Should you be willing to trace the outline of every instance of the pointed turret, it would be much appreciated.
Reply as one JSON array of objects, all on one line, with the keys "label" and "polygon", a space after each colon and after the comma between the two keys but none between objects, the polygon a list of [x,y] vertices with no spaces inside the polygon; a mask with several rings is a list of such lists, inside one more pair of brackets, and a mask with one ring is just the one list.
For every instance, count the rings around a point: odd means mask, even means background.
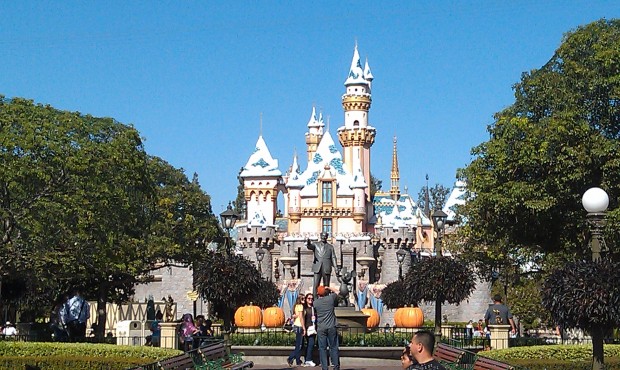
[{"label": "pointed turret", "polygon": [[369,85],[370,88],[371,86],[372,81],[374,78],[374,76],[373,76],[370,68],[368,63],[368,59],[366,58],[364,70],[364,79],[368,81]]},{"label": "pointed turret", "polygon": [[306,136],[306,140],[308,157],[308,161],[310,161],[315,153],[323,135],[323,126],[321,121],[322,117],[318,120],[316,114],[316,109],[313,105],[311,116],[307,125],[308,131],[305,136]]},{"label": "pointed turret", "polygon": [[398,200],[400,197],[400,192],[399,179],[400,181],[399,169],[397,153],[397,139],[394,135],[393,144],[392,169],[391,170],[391,182],[390,195],[394,200]]},{"label": "pointed turret", "polygon": [[350,69],[348,76],[344,84],[346,86],[354,84],[365,84],[368,82],[364,78],[364,70],[362,69],[361,62],[356,43]]}]

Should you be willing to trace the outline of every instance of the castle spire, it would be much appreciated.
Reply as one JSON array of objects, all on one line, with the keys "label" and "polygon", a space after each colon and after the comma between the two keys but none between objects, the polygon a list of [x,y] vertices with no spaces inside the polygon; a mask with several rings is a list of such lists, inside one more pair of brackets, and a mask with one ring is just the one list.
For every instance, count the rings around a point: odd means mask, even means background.
[{"label": "castle spire", "polygon": [[307,125],[308,129],[305,135],[307,147],[308,161],[311,161],[313,156],[316,151],[319,144],[323,136],[323,124],[317,118],[316,112],[316,108],[317,107],[313,106],[311,115]]},{"label": "castle spire", "polygon": [[393,154],[392,158],[391,181],[390,195],[396,202],[400,197],[400,192],[399,179],[400,181],[399,169],[397,153],[397,139],[394,135],[393,142]]}]

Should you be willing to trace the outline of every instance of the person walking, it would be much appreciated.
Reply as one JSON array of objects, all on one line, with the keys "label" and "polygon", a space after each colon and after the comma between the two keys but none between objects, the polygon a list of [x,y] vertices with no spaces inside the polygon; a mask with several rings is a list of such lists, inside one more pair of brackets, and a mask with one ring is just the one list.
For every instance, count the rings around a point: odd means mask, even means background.
[{"label": "person walking", "polygon": [[151,345],[154,347],[160,347],[161,343],[161,323],[163,319],[163,315],[162,311],[158,309],[155,315],[155,319],[151,324],[150,329],[152,333],[151,336]]},{"label": "person walking", "polygon": [[510,325],[512,334],[516,334],[516,326],[513,319],[513,316],[508,307],[502,303],[502,297],[499,293],[493,296],[493,304],[489,305],[484,317],[487,328],[489,324],[490,325]]},{"label": "person walking", "polygon": [[90,304],[82,298],[79,289],[74,289],[72,297],[66,301],[61,310],[60,316],[63,325],[66,329],[70,341],[77,341],[85,339],[87,322],[90,317]]},{"label": "person walking", "polygon": [[433,358],[433,352],[435,345],[435,338],[434,334],[427,330],[423,330],[415,333],[412,338],[409,347],[410,354],[413,359],[412,364],[406,369],[411,370],[446,370],[446,368]]},{"label": "person walking", "polygon": [[303,366],[309,366],[313,367],[317,365],[313,361],[313,352],[317,334],[316,327],[316,316],[313,305],[314,297],[312,293],[308,293],[305,297],[304,310],[302,318],[303,320],[302,324],[305,330],[306,346],[306,350],[305,361]]},{"label": "person walking", "polygon": [[331,364],[334,370],[340,370],[339,353],[339,346],[336,325],[337,327],[337,320],[335,314],[335,308],[337,305],[337,294],[333,292],[330,288],[320,285],[317,289],[318,298],[314,303],[314,308],[316,315],[317,329],[317,333],[321,366],[322,370],[328,370],[327,357],[327,347],[329,347]]},{"label": "person walking", "polygon": [[291,367],[293,366],[293,361],[295,360],[298,366],[302,364],[301,357],[302,350],[303,340],[305,333],[305,329],[303,325],[304,296],[299,296],[294,307],[294,312],[292,316],[293,322],[293,330],[295,333],[296,340],[295,341],[295,346],[293,350],[288,357],[287,362],[288,366]]}]

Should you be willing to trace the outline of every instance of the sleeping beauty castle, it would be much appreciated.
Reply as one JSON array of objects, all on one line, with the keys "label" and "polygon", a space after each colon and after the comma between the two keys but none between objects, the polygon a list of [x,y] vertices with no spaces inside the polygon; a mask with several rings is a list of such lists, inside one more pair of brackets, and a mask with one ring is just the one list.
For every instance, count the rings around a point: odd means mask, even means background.
[{"label": "sleeping beauty castle", "polygon": [[[337,289],[345,283],[350,291],[348,304],[352,309],[373,308],[381,314],[381,325],[393,324],[393,310],[384,309],[381,297],[382,290],[388,283],[399,280],[399,272],[406,273],[413,262],[435,254],[435,231],[428,209],[423,210],[406,191],[401,193],[397,141],[394,137],[392,158],[379,158],[380,162],[392,159],[389,191],[371,193],[371,167],[372,148],[378,131],[371,123],[369,116],[372,100],[373,75],[367,61],[363,67],[356,45],[349,71],[344,83],[345,91],[341,98],[344,115],[343,124],[333,134],[326,126],[321,113],[312,108],[305,135],[306,156],[299,158],[295,155],[286,170],[280,169],[278,160],[272,157],[267,142],[260,135],[240,174],[244,190],[246,208],[231,233],[236,239],[237,252],[256,263],[264,277],[274,282],[281,290],[280,306],[288,313],[297,296],[312,291],[312,274],[313,252],[306,247],[307,239],[317,241],[322,232],[326,232],[336,252],[337,262],[346,281],[336,277],[334,268],[330,283]],[[187,268],[171,267],[155,272],[150,283],[136,287],[135,299],[173,295],[178,319],[183,312],[209,313],[208,303],[196,299],[192,292],[192,271]],[[481,318],[489,303],[488,285],[480,284],[468,301],[458,306],[443,305],[442,311],[450,321],[465,321]],[[457,182],[443,209],[449,220],[454,217],[453,205],[463,202],[464,186]],[[426,317],[433,317],[434,306],[420,305]],[[444,246],[444,254],[450,251]]]},{"label": "sleeping beauty castle", "polygon": [[[389,191],[371,193],[371,171],[372,147],[378,131],[370,122],[373,76],[367,60],[363,65],[356,45],[341,99],[344,115],[343,124],[333,134],[326,127],[321,113],[312,108],[305,135],[306,157],[298,158],[295,154],[289,167],[283,171],[279,166],[279,161],[271,156],[267,142],[260,136],[240,174],[243,184],[246,207],[243,218],[235,227],[237,251],[258,264],[263,275],[281,287],[282,296],[281,303],[286,312],[297,296],[311,290],[313,275],[312,270],[313,252],[306,247],[306,240],[316,241],[322,232],[328,233],[330,243],[334,245],[338,264],[348,281],[338,280],[334,272],[331,279],[332,285],[346,284],[350,287],[349,306],[357,308],[372,307],[382,315],[381,325],[393,322],[390,310],[384,309],[380,296],[385,285],[398,279],[400,270],[404,273],[417,258],[432,255],[435,249],[433,224],[429,217],[429,212],[421,209],[410,195],[401,192],[396,138],[394,137]],[[445,212],[453,216],[449,207],[458,202],[463,189],[457,186],[447,202]],[[460,313],[462,309],[452,311],[448,308],[450,319],[466,321],[475,317],[473,313]],[[487,302],[485,297],[481,308],[473,308],[474,312],[484,312]],[[278,198],[283,199],[285,204],[278,204]]]}]

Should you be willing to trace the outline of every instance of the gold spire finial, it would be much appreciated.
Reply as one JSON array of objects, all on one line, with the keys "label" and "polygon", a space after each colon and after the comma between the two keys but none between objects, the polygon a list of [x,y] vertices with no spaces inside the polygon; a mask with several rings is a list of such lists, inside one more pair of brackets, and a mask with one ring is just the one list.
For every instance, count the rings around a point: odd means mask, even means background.
[{"label": "gold spire finial", "polygon": [[397,153],[397,139],[394,135],[393,142],[393,154],[392,159],[391,182],[391,187],[390,192],[391,196],[394,200],[398,200],[400,197],[400,192],[399,179],[400,181],[399,169]]}]

